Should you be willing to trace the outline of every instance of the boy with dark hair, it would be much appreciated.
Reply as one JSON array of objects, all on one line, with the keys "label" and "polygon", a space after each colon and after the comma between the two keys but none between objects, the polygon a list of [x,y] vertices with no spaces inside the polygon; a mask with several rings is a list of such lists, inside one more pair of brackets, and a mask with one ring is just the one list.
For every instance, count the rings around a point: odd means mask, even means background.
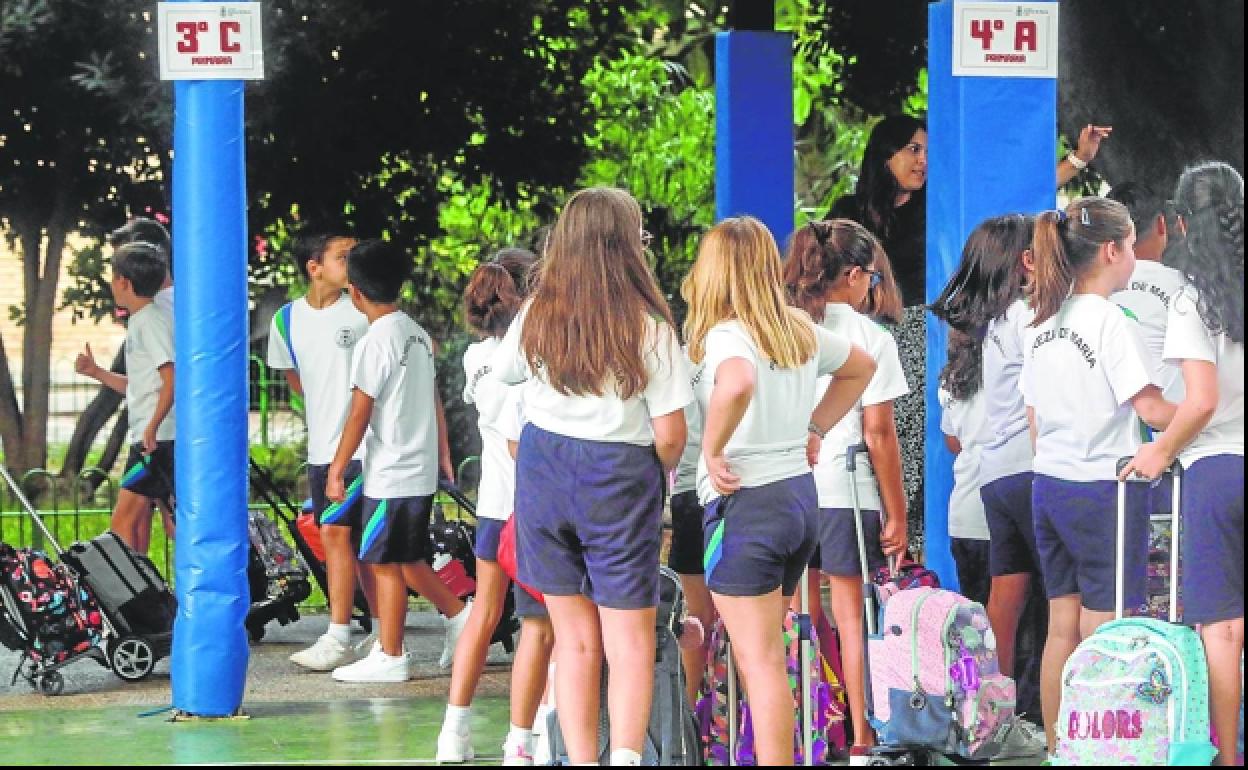
[{"label": "boy with dark hair", "polygon": [[444,659],[449,658],[472,610],[443,585],[425,559],[430,555],[429,520],[440,467],[450,477],[444,417],[435,384],[433,344],[427,332],[397,307],[400,291],[410,272],[410,261],[402,251],[382,240],[369,240],[352,247],[347,262],[350,297],[357,309],[367,317],[370,328],[355,348],[351,373],[351,404],[338,446],[327,475],[325,494],[331,501],[345,500],[344,474],[361,441],[367,440],[363,474],[363,526],[358,558],[372,569],[377,589],[380,640],[365,659],[333,670],[333,678],[347,682],[395,682],[410,679],[410,656],[403,647],[408,585],[434,604],[447,619]]},{"label": "boy with dark hair", "polygon": [[[346,255],[356,241],[339,234],[320,234],[297,238],[294,248],[294,262],[308,285],[307,295],[282,306],[271,320],[266,363],[273,369],[283,371],[292,391],[304,397],[308,433],[307,452],[309,489],[325,547],[330,615],[328,630],[310,647],[290,655],[290,661],[311,670],[328,672],[367,653],[376,637],[376,618],[372,634],[354,649],[350,645],[350,618],[357,576],[355,551],[361,534],[360,498],[362,447],[352,455],[345,469],[345,483],[350,485],[344,502],[330,504],[324,495],[326,475],[340,439],[350,400],[351,353],[368,328],[368,319],[356,309],[345,292],[347,281]],[[360,570],[360,582],[371,608],[377,607],[370,571]]]},{"label": "boy with dark hair", "polygon": [[159,221],[146,217],[134,217],[124,225],[109,233],[108,240],[114,251],[129,243],[140,242],[151,244],[159,249],[165,261],[166,273],[159,289],[153,297],[154,301],[172,317],[174,312],[173,305],[173,287],[171,267],[171,240],[169,232]]},{"label": "boy with dark hair", "polygon": [[[169,487],[174,475],[174,422],[172,413],[174,374],[173,322],[171,316],[152,300],[167,275],[167,266],[160,248],[145,242],[134,242],[121,247],[113,254],[111,288],[116,304],[129,312],[125,345],[126,374],[117,374],[98,365],[88,344],[75,360],[75,370],[125,395],[128,415],[130,452],[110,527],[125,543],[145,554],[150,543],[152,506],[172,499],[173,490]],[[170,512],[165,511],[167,532],[173,534]]]}]

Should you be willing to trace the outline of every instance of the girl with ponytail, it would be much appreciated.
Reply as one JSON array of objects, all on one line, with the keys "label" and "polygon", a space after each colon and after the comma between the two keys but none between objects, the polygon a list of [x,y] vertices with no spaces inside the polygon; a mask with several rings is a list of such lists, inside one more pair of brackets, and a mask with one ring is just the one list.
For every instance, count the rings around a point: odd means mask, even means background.
[{"label": "girl with ponytail", "polygon": [[1156,478],[1177,458],[1185,470],[1181,506],[1184,518],[1183,555],[1184,623],[1200,624],[1209,668],[1211,720],[1221,748],[1217,764],[1233,765],[1243,680],[1239,665],[1243,653],[1244,625],[1243,545],[1244,540],[1244,182],[1238,171],[1224,163],[1203,163],[1184,172],[1174,197],[1187,232],[1184,244],[1175,250],[1172,264],[1189,282],[1170,304],[1164,347],[1166,361],[1180,365],[1186,394],[1166,432],[1154,443],[1146,444],[1122,474]]},{"label": "girl with ponytail", "polygon": [[[461,762],[473,759],[469,718],[470,706],[485,663],[491,639],[503,612],[509,580],[497,561],[500,534],[513,509],[516,467],[508,445],[518,440],[522,423],[519,386],[508,386],[488,377],[490,359],[519,311],[529,288],[529,273],[537,257],[526,249],[506,248],[476,267],[463,294],[465,324],[482,339],[468,346],[463,357],[465,378],[464,401],[476,405],[482,445],[480,481],[477,500],[478,523],[475,548],[477,559],[475,607],[455,648],[445,721],[437,742],[437,759],[441,762]],[[531,763],[534,752],[532,730],[553,644],[553,632],[544,608],[524,590],[514,590],[517,614],[522,618],[521,634],[512,669],[511,725],[503,747],[504,764]]]},{"label": "girl with ponytail", "polygon": [[[1164,399],[1154,379],[1156,368],[1134,320],[1107,298],[1127,285],[1133,270],[1135,233],[1127,210],[1120,202],[1087,196],[1076,200],[1064,210],[1038,215],[1032,245],[1036,269],[1032,298],[1035,319],[1024,335],[1021,386],[1035,448],[1032,500],[1036,544],[1050,607],[1050,619],[1041,672],[1041,695],[1050,752],[1054,747],[1063,666],[1080,641],[1114,616],[1117,525],[1116,460],[1135,454],[1147,426],[1165,430],[1176,407]],[[1125,565],[1125,607],[1137,606],[1143,602],[1150,490],[1147,484],[1133,484],[1128,487]]]}]

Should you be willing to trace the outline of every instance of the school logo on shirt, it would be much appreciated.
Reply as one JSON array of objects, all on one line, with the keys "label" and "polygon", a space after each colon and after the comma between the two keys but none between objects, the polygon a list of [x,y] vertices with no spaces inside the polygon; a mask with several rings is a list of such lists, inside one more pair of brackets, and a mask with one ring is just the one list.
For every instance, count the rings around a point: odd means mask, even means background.
[{"label": "school logo on shirt", "polygon": [[357,340],[355,331],[351,327],[343,326],[335,333],[334,338],[337,346],[343,349],[349,349],[353,347]]},{"label": "school logo on shirt", "polygon": [[1090,345],[1073,329],[1066,327],[1060,327],[1043,332],[1037,337],[1032,346],[1032,353],[1033,357],[1038,349],[1044,345],[1055,340],[1066,340],[1076,347],[1091,369],[1096,367],[1096,358]]},{"label": "school logo on shirt", "polygon": [[1170,295],[1161,287],[1146,281],[1131,281],[1127,290],[1132,291],[1136,291],[1148,294],[1159,300],[1167,309],[1170,307],[1171,299]]},{"label": "school logo on shirt", "polygon": [[431,359],[433,355],[428,343],[423,336],[415,335],[410,335],[407,339],[404,345],[402,355],[399,362],[399,366],[406,366],[408,362],[410,351],[413,345],[418,344],[423,347]]}]

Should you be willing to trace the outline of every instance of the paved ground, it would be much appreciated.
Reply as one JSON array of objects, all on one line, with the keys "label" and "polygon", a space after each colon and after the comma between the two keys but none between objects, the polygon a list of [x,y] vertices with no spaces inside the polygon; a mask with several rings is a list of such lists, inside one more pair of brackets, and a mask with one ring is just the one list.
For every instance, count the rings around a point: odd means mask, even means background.
[{"label": "paved ground", "polygon": [[[271,622],[264,640],[252,646],[243,708],[263,702],[295,702],[428,696],[444,702],[449,674],[438,669],[437,660],[442,650],[443,634],[440,617],[431,612],[411,612],[408,617],[406,643],[413,655],[415,680],[404,684],[343,684],[332,681],[328,675],[306,672],[288,661],[289,654],[311,644],[327,628],[328,616],[306,616],[300,622],[283,627]],[[119,705],[161,706],[170,704],[169,660],[160,661],[151,677],[140,683],[128,684],[88,658],[61,669],[65,679],[65,694],[52,698],[36,693],[22,680],[9,687],[9,680],[20,656],[0,646],[0,711],[43,709],[59,710]],[[510,657],[498,643],[491,648],[490,663],[480,689],[482,695],[506,695]]]}]

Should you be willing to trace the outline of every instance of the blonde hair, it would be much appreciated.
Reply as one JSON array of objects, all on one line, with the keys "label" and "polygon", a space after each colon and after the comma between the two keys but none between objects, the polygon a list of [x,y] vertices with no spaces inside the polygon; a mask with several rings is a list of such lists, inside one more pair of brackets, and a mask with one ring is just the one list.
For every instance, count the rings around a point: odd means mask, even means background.
[{"label": "blonde hair", "polygon": [[682,284],[681,292],[688,304],[688,314],[684,327],[690,359],[700,363],[705,356],[705,339],[712,327],[723,320],[738,319],[763,354],[780,368],[796,368],[816,354],[817,342],[813,321],[807,313],[787,304],[781,277],[780,255],[774,239],[764,224],[752,216],[726,219],[710,230],[702,240],[696,262]]},{"label": "blonde hair", "polygon": [[616,188],[595,187],[579,191],[569,199],[550,233],[544,255],[536,267],[536,286],[521,334],[521,348],[531,368],[543,368],[549,385],[561,394],[602,396],[610,390],[626,400],[642,392],[648,383],[643,346],[651,338],[650,325],[657,322],[674,326],[670,310],[645,260],[641,237],[641,209],[631,194]]}]

